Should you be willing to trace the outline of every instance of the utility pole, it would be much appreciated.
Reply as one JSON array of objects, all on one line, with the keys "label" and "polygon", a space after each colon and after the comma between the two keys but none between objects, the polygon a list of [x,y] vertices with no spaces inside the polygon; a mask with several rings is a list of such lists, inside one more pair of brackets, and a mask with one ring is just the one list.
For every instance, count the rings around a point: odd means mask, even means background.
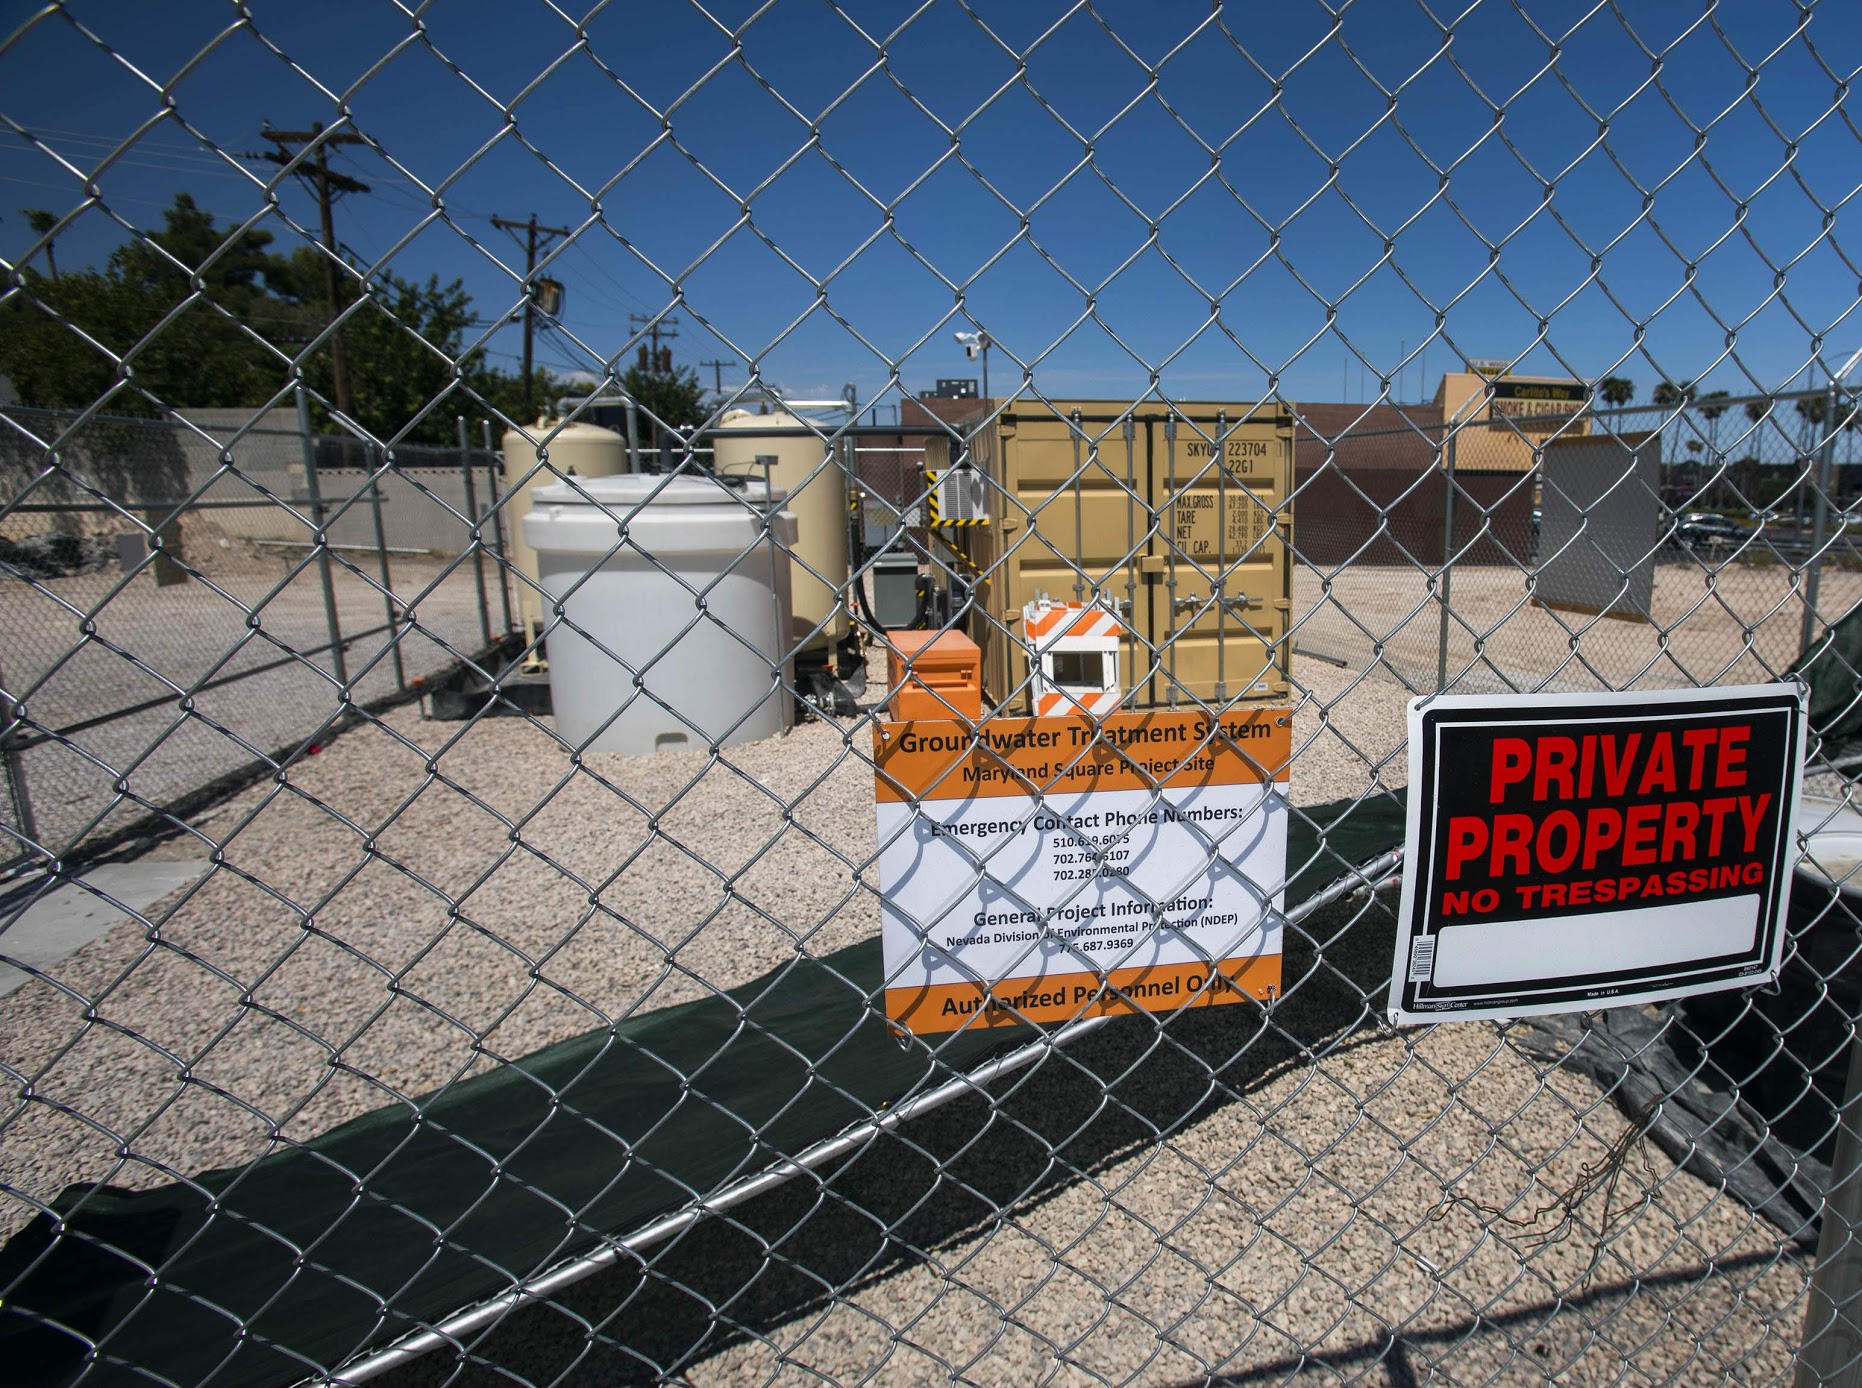
[{"label": "utility pole", "polygon": [[650,375],[671,375],[670,348],[666,348],[662,356],[661,339],[671,340],[677,337],[678,318],[668,317],[656,321],[646,314],[630,314],[630,326],[636,329],[647,328],[651,339],[650,356],[646,344],[641,345],[638,364],[643,373]]},{"label": "utility pole", "polygon": [[727,367],[733,368],[739,365],[735,359],[727,360],[709,360],[702,362],[701,366],[714,368],[714,393],[720,396],[722,395],[721,375],[723,369]]},{"label": "utility pole", "polygon": [[523,398],[526,424],[536,416],[533,353],[535,315],[533,279],[540,249],[547,250],[548,240],[539,246],[539,235],[551,238],[572,236],[570,229],[539,225],[534,211],[524,223],[495,216],[491,218],[493,225],[510,232],[526,250],[524,326],[522,364]]},{"label": "utility pole", "polygon": [[[364,137],[353,133],[325,134],[323,123],[315,122],[309,131],[278,131],[267,125],[260,131],[263,138],[278,147],[258,156],[281,166],[290,166],[296,156],[292,147],[314,146],[314,164],[298,163],[292,172],[312,185],[318,198],[325,255],[323,265],[327,306],[333,323],[344,305],[339,304],[336,262],[339,252],[334,230],[332,207],[335,194],[370,192],[369,185],[329,168],[328,151],[331,146],[366,144]],[[332,334],[330,346],[334,397],[338,411],[353,418],[341,329]]]}]

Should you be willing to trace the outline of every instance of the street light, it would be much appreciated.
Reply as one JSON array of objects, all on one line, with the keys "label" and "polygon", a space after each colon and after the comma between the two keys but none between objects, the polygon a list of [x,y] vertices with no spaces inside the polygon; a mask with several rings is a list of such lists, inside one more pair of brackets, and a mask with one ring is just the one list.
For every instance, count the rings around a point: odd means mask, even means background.
[{"label": "street light", "polygon": [[957,331],[953,333],[955,340],[964,347],[967,359],[974,360],[981,356],[983,377],[982,393],[985,400],[989,399],[988,368],[988,351],[992,343],[987,331],[980,330],[973,332]]}]

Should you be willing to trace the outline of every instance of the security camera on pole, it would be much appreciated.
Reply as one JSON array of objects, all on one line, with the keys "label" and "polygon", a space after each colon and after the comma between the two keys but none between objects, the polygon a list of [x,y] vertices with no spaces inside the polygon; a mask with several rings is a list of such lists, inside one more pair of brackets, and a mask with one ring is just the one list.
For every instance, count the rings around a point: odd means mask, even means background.
[{"label": "security camera on pole", "polygon": [[992,343],[987,331],[979,330],[974,332],[955,331],[953,335],[956,341],[963,345],[967,358],[974,361],[980,356],[982,362],[983,386],[983,396],[986,401],[990,398],[988,379],[988,352]]}]

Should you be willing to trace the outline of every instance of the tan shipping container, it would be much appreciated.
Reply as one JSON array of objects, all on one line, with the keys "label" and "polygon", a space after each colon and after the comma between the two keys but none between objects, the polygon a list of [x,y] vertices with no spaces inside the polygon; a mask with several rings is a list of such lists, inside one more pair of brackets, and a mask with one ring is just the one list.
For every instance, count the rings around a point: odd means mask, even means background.
[{"label": "tan shipping container", "polygon": [[[967,630],[982,649],[985,694],[1008,712],[1027,709],[1025,652],[1018,638],[1023,606],[1042,592],[1054,600],[1110,599],[1129,627],[1120,674],[1127,708],[1287,696],[1293,428],[1285,403],[1150,403],[1131,409],[1114,402],[1014,403],[971,449],[971,457],[989,472],[989,525],[942,533],[965,552],[979,577]],[[926,465],[942,468],[946,440],[932,439]]]}]

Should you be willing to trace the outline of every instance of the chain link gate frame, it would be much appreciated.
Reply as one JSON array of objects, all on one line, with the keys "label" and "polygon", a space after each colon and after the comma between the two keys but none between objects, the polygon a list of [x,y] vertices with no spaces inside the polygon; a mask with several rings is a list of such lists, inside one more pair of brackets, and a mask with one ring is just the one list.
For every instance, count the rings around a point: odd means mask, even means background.
[{"label": "chain link gate frame", "polygon": [[[1333,294],[1302,278],[1300,212],[1386,126],[1437,178],[1450,207],[1479,146],[1498,140],[1607,285],[1598,247],[1551,198],[1569,169],[1539,169],[1505,129],[1543,83],[1605,132],[1593,144],[1644,198],[1636,225],[1657,231],[1667,179],[1642,184],[1608,138],[1632,99],[1659,102],[1692,133],[1683,161],[1717,178],[1704,123],[1658,80],[1689,44],[1712,44],[1739,95],[1790,150],[1760,184],[1789,173],[1821,217],[1815,245],[1840,256],[1840,210],[1793,167],[1799,144],[1753,92],[1760,77],[1806,63],[1836,91],[1826,125],[1851,144],[1845,78],[1807,12],[1755,54],[1715,4],[1652,46],[1628,15],[1606,5],[1554,33],[1536,6],[1477,5],[1468,17],[1417,20],[1426,56],[1393,83],[1353,44],[1350,11],[1324,12],[1318,42],[1283,61],[1217,4],[1160,47],[1131,19],[1071,5],[1027,35],[987,6],[942,7],[1009,76],[954,120],[898,71],[939,7],[914,8],[883,34],[828,6],[835,33],[863,47],[862,74],[824,101],[766,74],[753,57],[758,28],[794,22],[779,6],[729,18],[688,7],[705,33],[703,70],[670,98],[649,99],[602,25],[549,7],[562,48],[514,94],[495,96],[420,11],[343,87],[243,6],[168,80],[80,7],[47,6],[0,41],[0,72],[28,63],[55,31],[139,93],[143,114],[84,158],[34,111],[0,110],[34,167],[78,182],[49,225],[11,243],[5,311],[52,324],[107,380],[75,409],[3,408],[8,490],[0,501],[0,1338],[47,1381],[1837,1381],[1835,1335],[1797,1361],[1831,1168],[1854,1134],[1836,1121],[1858,1009],[1849,897],[1837,892],[1797,924],[1777,992],[1722,1003],[1393,1032],[1380,1017],[1400,866],[1401,711],[1441,690],[1643,689],[1781,678],[1817,654],[1847,687],[1811,760],[1826,824],[1849,813],[1845,724],[1862,656],[1836,626],[1861,599],[1845,363],[1830,359],[1852,299],[1823,318],[1792,304],[1791,348],[1820,384],[1753,373],[1736,349],[1756,313],[1696,297],[1729,345],[1697,367],[1727,367],[1751,385],[1529,422],[1395,404],[1391,375],[1342,325],[1367,269]],[[634,401],[676,473],[711,460],[706,427],[656,417],[620,370],[679,311],[696,317],[747,365],[728,407],[782,398],[772,367],[815,307],[764,340],[733,335],[726,298],[704,280],[723,240],[674,239],[662,265],[621,210],[627,177],[653,157],[676,159],[811,289],[883,374],[895,446],[853,414],[809,423],[821,446],[807,481],[845,477],[872,515],[922,518],[924,440],[988,467],[994,421],[1013,407],[1067,410],[1043,375],[1082,323],[1129,355],[1128,409],[1175,403],[1170,364],[1206,333],[1294,422],[1290,492],[1266,504],[1291,524],[1289,857],[1286,986],[1271,1003],[947,1037],[889,1036],[872,947],[878,917],[869,739],[885,674],[868,664],[872,696],[782,738],[704,749],[712,734],[647,683],[674,645],[617,652],[561,610],[523,632],[483,576],[522,598],[536,577],[506,561],[516,490],[533,477],[584,488],[546,460],[453,492],[411,463],[427,415],[526,428],[544,447],[588,408],[541,426],[498,407],[466,368],[501,326],[532,323],[540,279],[590,245],[626,251],[667,297],[624,334],[551,326],[597,377],[589,397]],[[1092,161],[1143,97],[1207,156],[1226,214],[1270,237],[1271,248],[1209,286],[1179,275],[1217,307],[1265,264],[1284,267],[1323,309],[1324,326],[1281,361],[1263,354],[1264,329],[1186,320],[1165,349],[1122,339],[1103,300],[1137,254],[1098,280],[1029,233],[1031,216],[1084,167],[1168,245],[1169,213],[1146,212]],[[208,287],[233,240],[187,264],[111,196],[112,171],[178,137],[204,163],[245,183],[242,230],[270,229],[342,280],[342,308],[285,343],[245,322]],[[1537,603],[1547,453],[1575,436],[1664,452],[1646,621],[1574,613]],[[1048,343],[990,328],[1002,397],[908,427],[907,362],[970,306],[1018,247],[1081,300]],[[601,644],[630,697],[686,722],[702,749],[623,759],[565,740],[513,691],[525,656],[568,629]],[[219,53],[259,53],[312,86],[325,122],[282,167],[256,169],[191,115],[185,75]],[[350,107],[408,54],[451,73],[494,120],[497,134],[438,179]],[[497,263],[513,294],[495,318],[469,325],[449,349],[399,323],[380,287],[423,231],[461,239]],[[416,192],[409,228],[384,254],[336,250],[278,192],[348,141]],[[132,341],[101,334],[47,262],[58,237],[101,218],[163,261],[167,300]],[[538,263],[503,260],[455,203],[501,142],[540,160],[577,204],[568,235]],[[639,152],[580,182],[522,120],[570,63],[654,123]],[[370,432],[312,379],[345,334],[398,328],[397,342],[444,377],[390,432]],[[757,222],[753,208],[805,157],[822,155],[876,224],[824,275]],[[750,186],[738,186],[681,137],[708,84],[743,81],[801,125],[801,146]],[[206,318],[263,362],[264,397],[217,431],[139,370]],[[939,266],[897,230],[913,188],[960,167],[1020,221],[976,269]],[[829,118],[869,83],[949,141],[890,199],[836,161]],[[949,301],[888,352],[878,325],[834,306],[837,280],[873,244],[898,247]],[[1272,220],[1224,157],[1263,122],[1283,121],[1331,171],[1286,217]],[[1271,89],[1227,138],[1208,138],[1159,78],[1210,42]],[[984,166],[991,108],[1026,96],[1077,146],[1020,202]],[[1069,25],[1113,49],[1140,92],[1097,130],[1067,122],[1062,88],[1042,84]],[[1026,535],[1091,478],[1126,495],[1148,544],[1175,546],[1113,456],[1118,423],[1079,426],[1072,476],[1044,504],[988,483]],[[1341,61],[1379,94],[1388,114],[1330,153],[1297,120],[1288,93],[1326,62]],[[34,568],[18,547],[46,515],[96,516],[144,549],[117,575]],[[1438,161],[1402,121],[1431,68],[1452,72],[1493,116],[1463,156]],[[1594,110],[1558,56],[1593,25],[1657,69],[1618,108]],[[1450,44],[1491,13],[1545,51],[1510,97],[1489,96]],[[1341,344],[1377,377],[1369,402],[1301,403],[1279,382],[1319,342]],[[107,746],[56,701],[107,667],[160,719]],[[856,550],[847,574],[784,542],[766,510],[735,559],[766,554],[835,589],[856,620],[879,565]],[[423,719],[397,695],[456,666],[486,692],[460,724]],[[216,505],[265,516],[286,555],[214,562]],[[158,495],[120,436],[162,431],[201,451]],[[262,658],[294,676],[264,710],[227,699],[224,678]],[[442,540],[429,561],[390,568],[390,526],[415,506]],[[681,633],[712,625],[719,584],[648,559],[692,600]],[[1540,322],[1508,347],[1556,355],[1575,308],[1525,305]],[[173,779],[215,746],[242,772],[210,798]],[[47,950],[47,910],[75,899],[106,928]],[[24,758],[56,748],[87,803],[73,811]],[[1632,361],[1652,321],[1617,304],[1610,370]],[[292,464],[268,467],[262,404],[294,418]],[[1016,639],[999,613],[957,605],[927,619]],[[1228,418],[1180,425],[1222,476]],[[1145,654],[1172,699],[1208,709],[1158,647]],[[355,650],[343,602],[381,613],[380,641]],[[1215,595],[1245,555],[1196,561]],[[1466,228],[1503,272],[1514,237]],[[1404,230],[1365,220],[1400,272]],[[1432,297],[1426,341],[1460,354]],[[1766,260],[1788,306],[1797,259]],[[1106,575],[1072,563],[1072,582],[1097,593]]]}]

